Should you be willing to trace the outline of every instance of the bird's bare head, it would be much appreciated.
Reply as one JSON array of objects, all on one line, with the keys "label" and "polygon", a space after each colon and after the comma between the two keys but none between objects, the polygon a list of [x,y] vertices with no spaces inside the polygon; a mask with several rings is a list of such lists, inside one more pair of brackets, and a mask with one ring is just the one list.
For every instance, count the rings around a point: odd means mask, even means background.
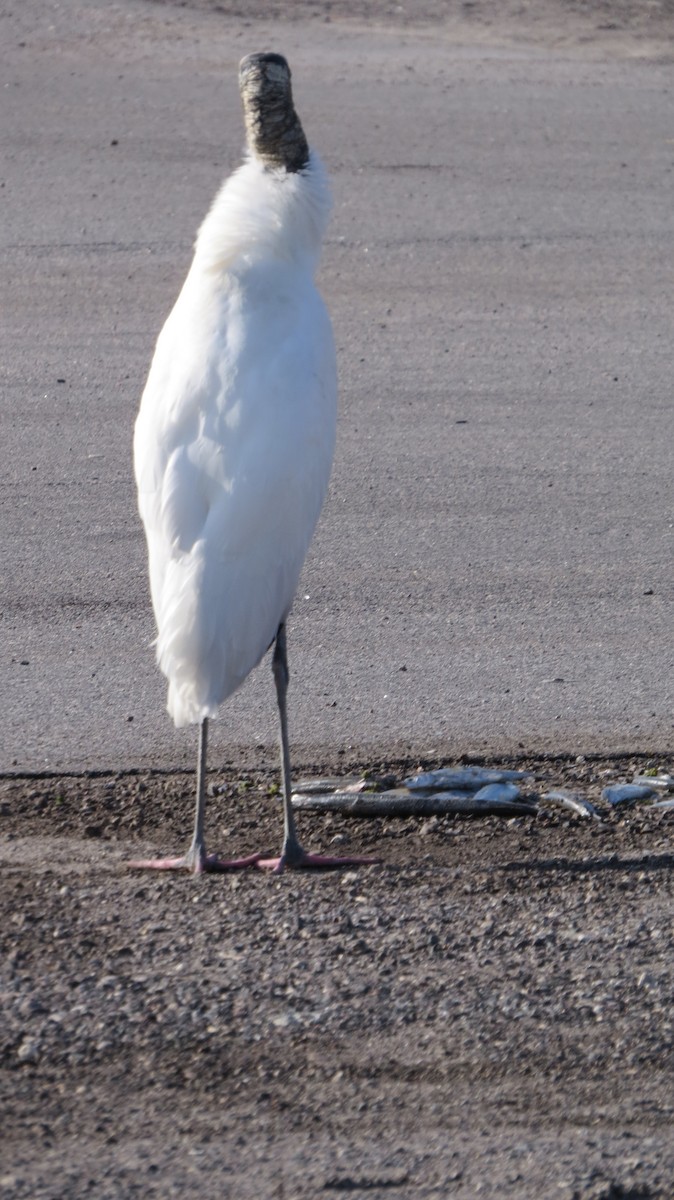
[{"label": "bird's bare head", "polygon": [[248,144],[251,152],[267,166],[293,172],[301,171],[308,163],[309,153],[307,141],[293,105],[290,68],[282,55],[270,52],[249,55],[242,59],[239,68],[239,84],[243,105]]}]

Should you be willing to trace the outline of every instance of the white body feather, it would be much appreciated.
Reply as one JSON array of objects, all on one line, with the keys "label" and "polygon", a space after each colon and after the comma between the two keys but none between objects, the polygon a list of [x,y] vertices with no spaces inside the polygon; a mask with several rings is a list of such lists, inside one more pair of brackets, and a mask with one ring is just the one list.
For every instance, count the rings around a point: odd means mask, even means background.
[{"label": "white body feather", "polygon": [[224,184],[198,234],[193,264],[175,306],[159,337],[135,428],[134,461],[140,508],[148,543],[152,601],[158,629],[157,660],[169,683],[168,709],[178,727],[214,715],[219,704],[235,690],[264,655],[291,606],[301,569],[327,489],[334,446],[336,414],[336,365],[329,317],[312,280],[329,211],[327,184],[321,163],[313,153],[305,172],[267,170],[252,157]]}]

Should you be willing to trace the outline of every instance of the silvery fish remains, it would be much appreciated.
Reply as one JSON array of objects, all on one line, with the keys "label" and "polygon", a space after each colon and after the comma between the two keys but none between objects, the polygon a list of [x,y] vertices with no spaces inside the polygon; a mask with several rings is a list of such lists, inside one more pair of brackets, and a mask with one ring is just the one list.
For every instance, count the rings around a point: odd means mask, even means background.
[{"label": "silvery fish remains", "polygon": [[562,789],[555,789],[545,794],[541,799],[542,803],[566,808],[581,816],[600,821],[601,816],[593,805],[579,794]]},{"label": "silvery fish remains", "polygon": [[455,789],[459,791],[475,791],[489,784],[499,784],[514,780],[522,780],[533,777],[529,772],[508,769],[500,770],[468,766],[470,767],[442,768],[414,776],[404,781],[406,788],[415,791],[446,789]]},{"label": "silvery fish remains", "polygon": [[618,784],[604,787],[601,797],[614,807],[623,804],[632,804],[640,800],[649,798],[655,794],[655,790],[651,785],[633,784]]},{"label": "silvery fish remains", "polygon": [[674,777],[670,774],[661,774],[656,776],[640,775],[635,775],[633,782],[636,785],[644,785],[659,790],[670,791],[674,791]]},{"label": "silvery fish remains", "polygon": [[503,785],[491,785],[483,790],[483,795],[464,792],[410,792],[405,789],[377,792],[294,793],[292,799],[294,808],[298,810],[322,812],[337,812],[345,816],[363,817],[384,816],[433,816],[449,814],[476,816],[498,815],[506,817],[535,815],[537,811],[536,805],[519,798],[519,789],[514,790],[518,793],[491,792],[492,787],[499,788]]}]

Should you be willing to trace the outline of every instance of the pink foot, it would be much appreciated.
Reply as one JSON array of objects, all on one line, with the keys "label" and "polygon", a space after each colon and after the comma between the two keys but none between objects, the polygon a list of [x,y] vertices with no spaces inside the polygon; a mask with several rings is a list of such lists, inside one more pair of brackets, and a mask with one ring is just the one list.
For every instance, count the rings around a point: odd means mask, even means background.
[{"label": "pink foot", "polygon": [[208,873],[222,873],[244,869],[257,865],[260,858],[259,853],[242,858],[231,860],[222,860],[213,855],[193,856],[186,855],[178,858],[171,858],[148,860],[135,860],[128,863],[129,867],[133,869],[180,870],[185,870],[195,874]]},{"label": "pink foot", "polygon": [[299,854],[283,854],[279,857],[269,858],[258,858],[255,864],[259,869],[266,870],[279,874],[286,869],[329,869],[352,865],[372,865],[378,863],[378,859],[358,856],[338,857],[311,854],[302,850]]}]

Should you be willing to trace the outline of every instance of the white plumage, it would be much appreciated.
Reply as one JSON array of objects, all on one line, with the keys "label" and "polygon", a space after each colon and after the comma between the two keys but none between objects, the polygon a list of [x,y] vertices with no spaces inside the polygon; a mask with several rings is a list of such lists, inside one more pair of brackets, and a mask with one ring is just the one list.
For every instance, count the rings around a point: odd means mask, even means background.
[{"label": "white plumage", "polygon": [[[307,854],[298,841],[292,809],[286,712],[287,666],[285,623],[327,488],[334,446],[337,392],[335,354],[329,319],[313,278],[330,209],[324,167],[309,149],[292,102],[289,66],[279,54],[250,55],[241,62],[239,76],[250,156],[221,189],[198,234],[193,263],[178,299],[160,334],[135,428],[134,459],[140,511],[147,537],[152,601],[158,630],[157,660],[168,681],[168,709],[176,725],[199,723],[200,737],[194,834],[185,857],[144,861],[133,865],[201,871],[256,865],[281,870],[286,866],[322,866],[344,861]],[[204,832],[207,723],[274,643],[273,673],[280,715],[285,840],[280,858],[224,861],[206,854]]]},{"label": "white plumage", "polygon": [[178,726],[210,717],[260,661],[290,609],[300,572],[327,489],[334,445],[336,412],[336,365],[330,322],[313,280],[329,209],[325,172],[313,153],[305,173],[270,172],[256,159],[249,160],[225,183],[199,233],[194,261],[177,302],[160,335],[136,425],[134,450],[140,509],[148,541],[152,599],[158,629],[157,660],[169,682],[168,710]]}]

